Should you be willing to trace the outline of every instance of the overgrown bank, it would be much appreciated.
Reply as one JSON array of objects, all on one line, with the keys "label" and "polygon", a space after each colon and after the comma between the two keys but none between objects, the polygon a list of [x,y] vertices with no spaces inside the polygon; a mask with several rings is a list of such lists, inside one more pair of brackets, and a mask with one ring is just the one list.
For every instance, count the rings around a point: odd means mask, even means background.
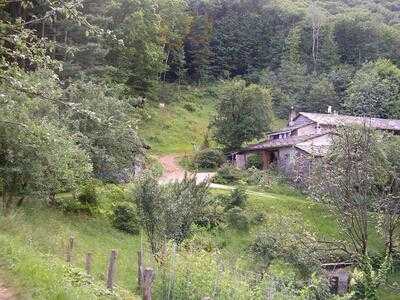
[{"label": "overgrown bank", "polygon": [[[144,236],[127,234],[113,228],[109,220],[102,217],[93,217],[62,212],[39,204],[28,204],[7,218],[2,217],[0,224],[1,232],[0,237],[2,265],[28,296],[37,299],[96,299],[103,293],[106,263],[111,249],[116,249],[118,253],[117,264],[117,292],[125,299],[135,299],[137,279],[137,260],[136,253],[140,248],[142,240],[146,250],[145,260],[147,265],[156,267]],[[240,294],[246,299],[256,291],[248,276],[253,272],[262,271],[262,265],[252,259],[249,250],[258,233],[265,229],[276,237],[282,234],[278,220],[285,222],[285,233],[292,223],[306,229],[322,237],[331,238],[337,237],[337,230],[335,222],[326,212],[322,206],[311,202],[304,198],[267,193],[250,193],[249,198],[243,209],[245,226],[235,219],[225,221],[218,227],[210,230],[202,227],[193,228],[191,236],[179,249],[179,253],[171,254],[169,263],[157,271],[154,293],[159,296],[168,285],[172,292],[179,300],[186,295],[213,295],[215,284]],[[292,293],[289,283],[295,278],[303,280],[295,263],[301,256],[293,257],[294,260],[287,260],[277,252],[276,256],[267,272],[273,275],[275,279],[285,285],[284,293]],[[65,249],[68,239],[72,234],[76,241],[72,264],[79,269],[66,268],[65,257]],[[93,280],[89,281],[83,275],[84,257],[87,252],[93,252]],[[373,231],[371,241],[373,250],[380,244],[380,238]],[[291,238],[287,236],[289,244],[282,244],[281,247],[293,247]],[[385,299],[396,299],[396,296],[385,292]],[[227,195],[227,191],[213,191],[214,195],[223,194]],[[218,299],[227,299],[221,295]],[[303,250],[296,249],[299,254]],[[111,297],[103,294],[106,299]]]}]

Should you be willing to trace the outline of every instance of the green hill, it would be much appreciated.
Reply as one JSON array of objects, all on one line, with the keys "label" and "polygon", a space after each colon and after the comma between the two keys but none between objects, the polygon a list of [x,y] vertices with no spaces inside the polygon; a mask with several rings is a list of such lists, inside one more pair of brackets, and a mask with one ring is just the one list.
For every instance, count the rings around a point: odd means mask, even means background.
[{"label": "green hill", "polygon": [[179,92],[175,90],[170,95],[162,107],[157,103],[149,103],[139,124],[139,133],[151,147],[153,153],[157,154],[178,153],[192,152],[194,148],[201,144],[208,129],[209,120],[212,116],[214,109],[215,98],[212,93],[212,88],[189,87]]}]

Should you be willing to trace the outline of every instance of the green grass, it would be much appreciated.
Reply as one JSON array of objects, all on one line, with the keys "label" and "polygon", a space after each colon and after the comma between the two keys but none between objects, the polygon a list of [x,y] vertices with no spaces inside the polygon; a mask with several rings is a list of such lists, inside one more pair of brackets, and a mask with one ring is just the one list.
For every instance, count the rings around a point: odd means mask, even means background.
[{"label": "green grass", "polygon": [[[75,242],[73,265],[83,270],[85,253],[89,252],[93,253],[93,274],[96,287],[104,287],[106,265],[111,249],[116,249],[118,253],[117,279],[118,291],[126,299],[135,299],[137,268],[137,259],[136,254],[141,244],[141,237],[128,235],[112,228],[110,222],[103,218],[91,218],[84,215],[64,214],[58,210],[37,204],[27,204],[9,217],[0,217],[0,269],[5,270],[10,278],[26,298],[41,299],[97,299],[92,287],[81,285],[76,286],[72,284],[65,272],[65,254],[66,244],[70,236],[74,236]],[[245,210],[251,213],[262,212],[267,216],[273,215],[300,218],[321,236],[328,238],[340,237],[334,220],[322,205],[313,202],[302,196],[295,196],[253,191],[249,191],[249,200]],[[251,226],[250,232],[242,232],[229,228],[220,229],[212,233],[204,232],[207,238],[212,239],[223,259],[224,265],[241,265],[244,270],[251,270],[252,266],[251,260],[248,256],[247,249],[258,230],[259,226]],[[377,233],[371,230],[371,249],[378,249],[382,243]],[[387,299],[399,299],[394,295],[382,289],[381,294]],[[156,265],[147,251],[145,259],[148,266]],[[227,191],[213,190],[212,193],[227,193]],[[398,278],[398,274],[394,274],[394,279]]]},{"label": "green grass", "polygon": [[189,91],[183,91],[180,97],[176,94],[173,94],[173,99],[162,108],[160,108],[158,103],[150,103],[146,110],[147,114],[142,120],[139,125],[139,134],[150,144],[152,153],[159,154],[181,153],[180,154],[193,152],[194,148],[200,146],[208,129],[209,121],[214,111],[214,107],[215,99],[213,98],[201,88],[194,88]]},{"label": "green grass", "polygon": [[[177,86],[166,86],[168,97],[165,107],[161,108],[159,103],[149,102],[144,109],[142,118],[139,123],[139,133],[151,147],[151,152],[155,154],[180,154],[191,153],[201,145],[208,130],[209,123],[215,113],[215,106],[217,101],[216,92],[217,86],[199,87],[186,87],[178,92]],[[271,126],[273,131],[286,126],[287,120],[275,118]]]},{"label": "green grass", "polygon": [[90,251],[93,255],[93,275],[96,283],[100,288],[104,287],[106,265],[111,249],[116,249],[118,253],[117,282],[125,299],[135,299],[137,266],[136,262],[137,258],[136,253],[140,246],[140,237],[126,235],[112,228],[106,220],[91,218],[75,215],[66,215],[56,210],[36,205],[29,205],[18,211],[10,217],[1,217],[0,222],[0,261],[4,269],[8,269],[8,273],[22,290],[26,290],[30,294],[28,298],[41,299],[97,299],[91,288],[73,287],[65,276],[65,251],[67,242],[70,236],[75,236],[75,245],[73,255],[73,265],[83,270],[85,254]]},{"label": "green grass", "polygon": [[[254,191],[248,191],[249,197],[249,201],[246,208],[250,212],[262,212],[267,215],[290,216],[302,219],[308,226],[320,236],[329,239],[341,238],[341,234],[338,230],[337,224],[332,215],[328,212],[324,206],[313,201],[300,194],[296,196]],[[245,233],[235,232],[235,239],[242,241],[240,242],[229,240],[233,243],[231,247],[232,252],[237,252],[239,249],[244,250],[248,245],[245,241],[249,240],[249,234]],[[376,252],[382,249],[383,242],[373,226],[371,226],[370,237],[370,248]],[[218,190],[213,193],[227,193],[227,190]],[[231,231],[228,236],[233,234]]]}]

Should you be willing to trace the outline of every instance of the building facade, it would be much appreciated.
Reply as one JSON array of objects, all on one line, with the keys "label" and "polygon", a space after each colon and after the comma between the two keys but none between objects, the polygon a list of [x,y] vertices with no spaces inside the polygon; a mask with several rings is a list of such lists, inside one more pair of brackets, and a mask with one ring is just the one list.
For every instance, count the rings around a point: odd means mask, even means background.
[{"label": "building facade", "polygon": [[337,126],[344,126],[363,125],[380,130],[387,131],[396,134],[400,134],[400,120],[396,120],[375,118],[369,118],[341,115],[334,113],[323,114],[319,113],[308,113],[304,112],[296,113],[292,111],[289,116],[287,127],[269,134],[266,139],[256,144],[250,145],[242,150],[231,153],[232,162],[239,168],[246,168],[248,155],[259,154],[262,160],[263,169],[267,169],[273,165],[283,172],[289,175],[303,176],[308,173],[313,159],[317,157],[323,157],[327,152],[332,142],[333,132]]}]

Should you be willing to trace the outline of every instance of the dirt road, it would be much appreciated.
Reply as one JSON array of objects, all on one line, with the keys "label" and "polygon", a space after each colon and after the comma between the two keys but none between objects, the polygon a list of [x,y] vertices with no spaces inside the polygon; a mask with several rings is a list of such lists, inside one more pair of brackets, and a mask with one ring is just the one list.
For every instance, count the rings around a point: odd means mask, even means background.
[{"label": "dirt road", "polygon": [[[170,182],[179,181],[183,179],[185,175],[185,170],[179,165],[178,160],[178,155],[170,154],[159,157],[159,161],[163,167],[164,172],[160,179],[160,183],[166,183]],[[189,173],[189,171],[187,175],[196,176],[196,182],[201,182],[211,178],[215,174],[211,172]]]},{"label": "dirt road", "polygon": [[17,300],[17,298],[15,292],[5,284],[1,281],[0,282],[0,300]]}]

